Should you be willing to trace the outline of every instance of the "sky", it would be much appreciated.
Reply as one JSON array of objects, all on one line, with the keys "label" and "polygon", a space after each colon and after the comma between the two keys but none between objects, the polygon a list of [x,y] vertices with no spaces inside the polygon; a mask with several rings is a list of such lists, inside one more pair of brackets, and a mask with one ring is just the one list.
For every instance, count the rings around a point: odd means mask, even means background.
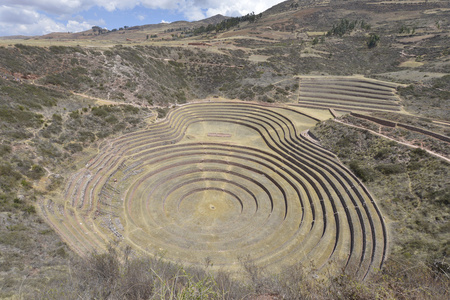
[{"label": "sky", "polygon": [[0,0],[0,36],[21,35],[29,36],[42,35],[53,32],[78,32],[90,29],[94,26],[98,26],[111,30],[115,28],[148,24],[154,24],[184,20],[189,21],[195,21],[219,14],[227,16],[241,16],[252,12],[259,13],[284,0],[257,0],[235,1],[213,0]]}]

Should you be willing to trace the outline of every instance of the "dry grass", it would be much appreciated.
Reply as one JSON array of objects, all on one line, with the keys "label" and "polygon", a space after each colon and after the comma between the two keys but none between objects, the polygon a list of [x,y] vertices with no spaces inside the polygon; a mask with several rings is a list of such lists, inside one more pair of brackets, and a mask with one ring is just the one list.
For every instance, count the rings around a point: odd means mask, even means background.
[{"label": "dry grass", "polygon": [[[212,272],[209,268],[209,263],[205,259],[205,266],[201,268],[188,268],[165,261],[163,256],[152,258],[137,256],[128,248],[120,250],[115,246],[109,246],[107,253],[93,253],[83,260],[75,260],[71,263],[70,272],[67,276],[51,282],[47,282],[40,293],[32,295],[31,299],[77,299],[81,298],[112,299],[259,299],[389,299],[446,299],[450,296],[448,271],[438,267],[431,267],[419,262],[414,263],[395,260],[388,261],[385,268],[363,282],[345,271],[324,280],[317,277],[315,273],[298,264],[293,265],[276,274],[269,273],[253,264],[245,257],[240,260],[240,266],[244,276],[237,278],[226,272]],[[25,289],[23,295],[31,296]]]}]

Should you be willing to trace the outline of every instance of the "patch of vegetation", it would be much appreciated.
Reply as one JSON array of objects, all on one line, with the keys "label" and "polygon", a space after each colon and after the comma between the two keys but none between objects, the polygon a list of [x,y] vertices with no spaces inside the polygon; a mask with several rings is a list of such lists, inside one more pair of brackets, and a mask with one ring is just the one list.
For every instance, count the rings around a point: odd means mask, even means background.
[{"label": "patch of vegetation", "polygon": [[34,165],[33,164],[28,172],[27,171],[27,176],[30,178],[34,180],[38,180],[43,176],[47,173],[46,172],[45,170],[42,166],[35,164]]},{"label": "patch of vegetation", "polygon": [[364,182],[368,182],[374,180],[376,173],[375,175],[374,169],[370,167],[362,164],[355,160],[354,160],[349,163],[349,166],[353,173],[358,177]]},{"label": "patch of vegetation", "polygon": [[450,109],[450,102],[447,100],[450,99],[450,75],[447,75],[440,78],[435,78],[423,84],[412,84],[406,87],[398,87],[399,94],[404,98],[404,104],[406,109],[414,113],[419,114],[424,117],[434,118],[438,118],[443,120],[450,121],[450,115],[447,113]]},{"label": "patch of vegetation", "polygon": [[336,153],[341,160],[365,183],[378,202],[384,212],[392,222],[393,236],[392,255],[397,258],[408,259],[413,258],[425,261],[430,264],[440,261],[447,262],[450,251],[448,243],[448,228],[450,220],[450,207],[448,206],[450,193],[450,182],[447,175],[450,171],[450,164],[432,156],[422,149],[412,149],[361,130],[357,129],[332,121],[326,121],[314,128],[313,132],[315,136],[319,138],[323,146]]},{"label": "patch of vegetation", "polygon": [[347,19],[343,18],[345,19],[341,19],[339,23],[333,25],[332,29],[327,32],[327,36],[333,36],[333,35],[341,37],[345,34],[351,33],[352,31],[357,29],[359,26],[359,29],[366,30],[370,30],[371,26],[364,21],[364,20],[360,21],[356,20],[351,21]]},{"label": "patch of vegetation", "polygon": [[368,48],[370,49],[376,47],[378,44],[380,40],[380,36],[374,33],[370,33],[366,43]]},{"label": "patch of vegetation", "polygon": [[262,17],[262,14],[255,15],[254,13],[250,13],[240,17],[234,17],[224,20],[217,24],[210,24],[206,26],[201,26],[192,30],[186,31],[185,30],[184,34],[200,35],[204,33],[209,33],[214,31],[217,32],[228,30],[231,28],[239,25],[239,23],[244,22],[254,23],[255,22]]},{"label": "patch of vegetation", "polygon": [[[63,184],[72,155],[90,147],[94,147],[95,143],[108,136],[138,129],[141,125],[142,116],[148,114],[148,110],[128,105],[109,107],[97,107],[91,110],[87,104],[62,92],[23,83],[21,84],[0,79],[0,133],[2,140],[0,147],[0,233],[0,298],[17,295],[24,278],[27,278],[22,290],[27,295],[33,295],[43,282],[48,278],[62,277],[61,273],[66,269],[65,263],[72,253],[60,240],[57,236],[36,213],[38,205],[47,192],[58,192]],[[44,236],[38,232],[49,232]]]},{"label": "patch of vegetation", "polygon": [[65,147],[64,145],[64,149],[68,151],[72,154],[77,153],[75,152],[80,152],[84,149],[83,148],[82,144],[78,143],[68,143]]},{"label": "patch of vegetation", "polygon": [[[438,139],[428,135],[406,129],[398,126],[394,128],[386,126],[382,126],[376,123],[363,119],[358,118],[348,115],[341,117],[345,122],[377,132],[397,140],[408,142],[416,146],[424,147],[426,149],[445,156],[450,156],[450,150],[447,142]],[[438,126],[429,120],[425,119],[397,113],[380,112],[376,113],[371,114],[379,118],[396,122],[410,125],[443,135],[448,135],[450,131],[445,127]]]},{"label": "patch of vegetation", "polygon": [[402,24],[402,25],[398,31],[398,33],[403,34],[414,34],[416,29],[414,26],[411,27],[404,24]]},{"label": "patch of vegetation", "polygon": [[15,100],[15,102],[24,106],[28,108],[35,109],[39,109],[43,106],[47,107],[54,106],[58,103],[58,99],[63,99],[67,97],[64,93],[58,92],[44,88],[26,84],[18,85],[8,84],[0,85],[0,91],[4,96]]},{"label": "patch of vegetation", "polygon": [[165,117],[169,111],[171,109],[169,108],[157,108],[158,119],[159,118],[165,118]]},{"label": "patch of vegetation", "polygon": [[53,54],[65,54],[78,53],[85,54],[85,51],[80,47],[76,47],[58,46],[53,45],[49,47],[50,52]]},{"label": "patch of vegetation", "polygon": [[[1,261],[0,268],[1,275],[0,276],[0,298],[13,297],[19,295],[24,298],[30,299],[35,297],[48,277],[59,277],[63,276],[66,269],[64,265],[67,259],[60,256],[53,255],[54,252],[61,248],[67,253],[71,253],[65,245],[61,243],[60,239],[52,229],[35,214],[26,212],[22,213],[0,211],[0,220],[2,224],[0,228],[0,244],[2,248],[0,256]],[[39,272],[34,272],[35,268],[39,268]]]},{"label": "patch of vegetation", "polygon": [[445,299],[449,294],[447,272],[449,267],[441,264],[430,267],[418,261],[413,263],[402,260],[398,261],[394,260],[388,261],[384,269],[365,281],[357,280],[351,272],[343,272],[327,280],[315,279],[316,275],[298,263],[283,270],[278,274],[269,274],[252,263],[250,256],[239,259],[244,277],[237,281],[226,271],[215,272],[210,269],[210,263],[206,257],[204,268],[192,268],[165,262],[162,255],[152,258],[134,254],[128,247],[120,251],[118,247],[110,245],[106,253],[92,253],[85,259],[78,259],[71,262],[71,274],[47,283],[39,294],[39,298],[61,298],[70,299],[80,297],[92,299],[246,299],[251,295],[252,299],[336,299]]},{"label": "patch of vegetation", "polygon": [[39,128],[44,122],[43,115],[39,114],[29,111],[23,111],[20,109],[15,109],[8,107],[4,106],[0,106],[0,118],[2,123],[7,123],[13,125],[19,125],[24,127]]},{"label": "patch of vegetation", "polygon": [[93,80],[88,76],[88,71],[85,67],[78,66],[69,70],[56,74],[51,74],[45,77],[43,81],[44,84],[56,85],[57,86],[62,86],[66,88],[77,90],[84,89],[92,84],[93,84]]}]

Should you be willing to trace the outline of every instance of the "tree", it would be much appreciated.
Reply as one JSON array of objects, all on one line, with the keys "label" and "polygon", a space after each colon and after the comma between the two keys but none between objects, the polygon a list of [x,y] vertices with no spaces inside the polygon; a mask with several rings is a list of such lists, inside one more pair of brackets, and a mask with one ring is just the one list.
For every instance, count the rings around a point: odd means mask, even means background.
[{"label": "tree", "polygon": [[366,43],[369,49],[376,47],[378,44],[380,39],[379,35],[375,34],[376,33],[371,33]]}]

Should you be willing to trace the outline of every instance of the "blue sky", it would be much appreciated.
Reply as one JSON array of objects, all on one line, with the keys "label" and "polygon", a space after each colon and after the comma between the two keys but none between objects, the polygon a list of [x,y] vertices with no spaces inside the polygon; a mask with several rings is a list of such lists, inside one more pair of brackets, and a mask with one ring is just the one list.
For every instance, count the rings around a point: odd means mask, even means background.
[{"label": "blue sky", "polygon": [[137,6],[132,9],[115,10],[110,12],[103,8],[98,7],[94,7],[91,9],[80,14],[85,20],[93,20],[90,22],[94,22],[100,19],[101,21],[96,25],[110,29],[119,28],[125,26],[131,26],[149,24],[154,24],[164,22],[172,22],[182,20],[187,20],[186,16],[182,13],[175,10],[153,9],[149,9],[141,6]]},{"label": "blue sky", "polygon": [[192,21],[198,20],[218,14],[229,16],[240,16],[251,12],[260,13],[283,0],[254,0],[227,2],[220,0],[0,0],[0,36],[17,35],[24,35],[28,36],[41,35],[53,32],[77,32],[89,29],[94,25],[111,29],[127,26],[131,26],[183,20]]}]

